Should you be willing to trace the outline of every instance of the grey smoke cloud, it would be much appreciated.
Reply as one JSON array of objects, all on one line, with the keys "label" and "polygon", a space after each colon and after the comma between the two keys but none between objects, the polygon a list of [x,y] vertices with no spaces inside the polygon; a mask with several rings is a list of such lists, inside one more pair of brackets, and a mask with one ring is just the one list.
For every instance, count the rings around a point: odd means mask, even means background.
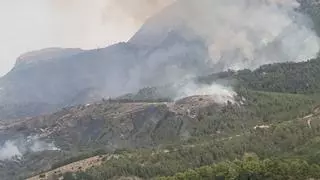
[{"label": "grey smoke cloud", "polygon": [[[145,64],[141,67],[137,66],[130,70],[131,77],[129,82],[141,83],[141,78],[143,82],[141,86],[162,84],[167,81],[174,82],[190,77],[194,77],[206,72],[217,72],[229,69],[234,69],[236,70],[246,68],[254,69],[261,65],[269,63],[293,61],[297,62],[307,60],[316,57],[319,50],[319,39],[316,34],[312,29],[312,23],[308,17],[296,10],[299,6],[298,2],[293,0],[198,0],[178,0],[169,6],[164,8],[162,12],[152,17],[130,41],[131,43],[145,47],[156,47],[148,57]],[[228,94],[235,94],[231,91],[225,91],[225,88],[218,85],[214,85],[207,87],[201,87],[192,83],[177,89],[179,93],[190,95],[201,92],[202,95],[205,90],[208,94],[214,94],[212,90],[219,92],[228,92]],[[175,44],[170,44],[176,36],[168,36],[172,31],[176,31],[186,39],[191,40],[195,38],[193,32],[201,37],[209,52],[209,58],[198,56],[194,55],[207,53],[196,49],[202,47],[191,43],[183,44],[180,40]],[[167,41],[168,46],[159,48],[157,46],[164,41]],[[186,59],[182,56],[186,54]],[[187,66],[188,62],[191,66]],[[144,76],[140,74],[143,72]]]},{"label": "grey smoke cloud", "polygon": [[[157,1],[138,1],[121,0],[117,1],[110,1],[103,15],[117,15],[131,18],[134,24],[147,21],[136,35],[129,42],[142,47],[151,47],[151,51],[147,57],[142,57],[143,63],[135,65],[127,71],[130,75],[125,87],[130,90],[147,86],[155,86],[179,81],[186,78],[229,69],[255,68],[263,64],[278,62],[301,61],[316,57],[319,50],[319,39],[312,29],[312,23],[309,18],[296,10],[300,6],[296,0],[215,0],[170,0],[161,2]],[[177,92],[188,95],[205,91],[209,94],[213,94],[212,90],[226,94],[233,94],[232,90],[226,92],[224,87],[213,85],[209,87],[202,87],[188,84]],[[206,57],[201,45],[191,42],[185,44],[181,41],[175,42],[176,35],[172,34],[174,31],[186,39],[191,41],[195,38],[194,33],[202,38],[210,56]],[[164,40],[167,44],[163,45]]]},{"label": "grey smoke cloud", "polygon": [[234,97],[237,96],[237,95],[232,88],[228,87],[215,83],[208,85],[197,84],[192,81],[187,82],[183,84],[183,85],[176,88],[176,95],[175,100],[178,100],[186,97],[198,95],[202,96],[205,95],[209,95],[213,98],[216,103],[223,104],[229,101],[230,102],[234,102]]},{"label": "grey smoke cloud", "polygon": [[6,160],[16,157],[21,157],[22,155],[20,151],[16,145],[15,146],[14,142],[10,141],[6,141],[2,147],[0,149],[0,160]]},{"label": "grey smoke cloud", "polygon": [[2,146],[0,146],[0,160],[9,160],[13,158],[21,158],[25,153],[30,152],[39,152],[48,150],[55,151],[59,150],[60,149],[56,147],[53,142],[49,143],[45,141],[41,140],[40,140],[38,136],[27,136],[29,137],[12,140],[6,140]]},{"label": "grey smoke cloud", "polygon": [[[205,63],[218,70],[250,68],[255,68],[263,64],[278,62],[295,61],[301,61],[316,57],[319,50],[319,39],[316,34],[312,29],[312,23],[308,17],[295,10],[299,7],[299,3],[294,0],[202,0],[196,1],[192,0],[178,0],[171,8],[166,17],[158,19],[160,24],[141,32],[140,36],[154,37],[158,34],[162,34],[171,29],[176,24],[182,24],[191,29],[199,35],[206,41],[211,59]],[[161,30],[160,26],[168,28]],[[136,42],[139,44],[144,42]]]}]

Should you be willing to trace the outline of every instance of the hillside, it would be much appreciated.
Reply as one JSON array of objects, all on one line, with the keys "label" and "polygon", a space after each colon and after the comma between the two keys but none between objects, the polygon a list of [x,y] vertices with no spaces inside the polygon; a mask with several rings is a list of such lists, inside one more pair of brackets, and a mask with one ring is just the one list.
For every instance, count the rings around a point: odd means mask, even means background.
[{"label": "hillside", "polygon": [[[315,29],[318,30],[317,14],[319,8],[315,1],[302,1],[299,9],[286,8],[282,9],[281,1],[272,1],[278,7],[276,11],[265,2],[257,3],[250,3],[246,6],[243,0],[237,4],[236,12],[242,12],[248,9],[248,14],[239,14],[237,21],[225,14],[231,2],[213,4],[206,0],[202,0],[203,3],[195,4],[191,1],[181,1],[174,3],[148,19],[133,37],[129,41],[112,45],[104,48],[91,50],[52,48],[26,53],[17,59],[15,67],[6,75],[0,78],[0,118],[4,120],[35,116],[53,112],[57,109],[73,105],[90,103],[101,100],[102,98],[115,97],[135,92],[142,88],[149,86],[159,86],[177,82],[192,77],[202,76],[223,71],[229,69],[255,68],[267,63],[294,61],[302,61],[316,56],[318,42],[308,17],[303,16],[299,11],[303,12],[314,20]],[[283,19],[292,23],[285,27],[279,23],[273,21]],[[271,23],[261,24],[261,19],[250,19],[254,17],[269,17],[266,21]],[[274,18],[265,15],[261,16],[260,13],[273,13],[280,18]],[[191,10],[200,16],[190,17],[189,10]],[[213,11],[208,7],[222,7],[219,11]],[[208,17],[218,17],[208,22]],[[253,22],[257,27],[253,26],[248,22]],[[275,34],[271,37],[264,34]],[[218,39],[216,44],[212,39]],[[228,46],[224,42],[231,42]],[[206,26],[211,23],[215,26]],[[220,40],[220,36],[226,38]],[[291,42],[301,42],[296,44]],[[213,12],[218,14],[209,14]],[[223,32],[228,34],[219,34]]]},{"label": "hillside", "polygon": [[6,75],[0,78],[0,179],[9,180],[31,179],[40,180],[90,180],[120,179],[137,180],[191,180],[213,179],[217,180],[292,179],[320,179],[320,137],[320,59],[317,55],[320,43],[316,33],[320,34],[319,2],[315,0],[298,1],[300,6],[294,1],[268,0],[264,1],[250,0],[198,1],[178,0],[148,19],[129,41],[94,50],[50,48],[27,53],[18,58],[14,68]]},{"label": "hillside", "polygon": [[[277,89],[262,89],[258,90],[253,86],[248,86],[249,82],[255,84],[251,78],[260,77],[258,72],[273,72],[280,75],[290,74],[298,83],[300,77],[308,78],[299,74],[304,67],[314,67],[312,71],[302,71],[316,74],[317,65],[320,60],[313,60],[302,63],[289,63],[266,65],[243,76],[241,71],[215,74],[201,78],[199,82],[217,82],[217,79],[227,82],[243,81],[241,87],[236,87],[239,83],[234,83],[237,94],[233,103],[217,104],[212,96],[193,96],[174,101],[168,101],[159,95],[159,88],[147,88],[142,90],[137,94],[133,94],[117,99],[111,99],[91,104],[67,108],[62,111],[46,116],[29,119],[24,122],[6,125],[0,134],[10,136],[19,133],[26,134],[33,133],[40,134],[43,138],[54,142],[64,153],[69,152],[64,157],[70,157],[70,154],[78,154],[80,158],[72,158],[53,166],[58,167],[90,156],[90,154],[82,157],[82,153],[101,149],[110,153],[116,158],[103,162],[101,166],[92,168],[78,175],[97,179],[123,177],[136,177],[147,179],[159,176],[170,176],[188,169],[211,165],[217,162],[240,158],[246,153],[254,152],[263,159],[274,158],[287,162],[285,159],[302,160],[311,164],[319,162],[314,158],[318,152],[318,145],[319,93],[310,93],[306,91],[296,91],[293,95],[292,90],[299,87],[293,86],[277,93]],[[287,87],[285,83],[278,82],[274,79],[275,84]],[[273,69],[285,69],[285,71],[273,71]],[[264,84],[265,79],[261,79],[260,83]]]},{"label": "hillside", "polygon": [[272,64],[264,65],[254,70],[247,69],[238,71],[228,71],[205,76],[198,78],[198,81],[202,83],[224,82],[228,84],[237,88],[246,88],[254,90],[262,91],[275,92],[292,93],[299,94],[308,94],[319,93],[320,89],[319,74],[318,74],[320,67],[320,59],[318,58],[304,62],[296,63],[287,62],[289,63],[284,63]]},{"label": "hillside", "polygon": [[[232,179],[238,176],[264,176],[257,179],[266,178],[273,178],[285,179],[290,177],[299,179],[307,177],[314,178],[318,178],[319,161],[317,160],[319,143],[318,139],[319,135],[319,112],[317,108],[311,114],[304,117],[278,123],[264,124],[249,128],[241,132],[221,138],[213,136],[204,136],[186,141],[181,143],[168,145],[153,149],[144,149],[117,151],[112,159],[105,160],[101,166],[95,167],[83,173],[76,174],[77,179],[84,177],[91,179],[102,179],[116,177],[139,177],[143,179],[152,179],[161,176],[170,176],[176,173],[187,171],[183,174],[176,174],[176,178],[179,177],[183,179],[192,179],[195,177],[186,169],[201,167],[200,169],[196,169],[195,175],[199,178],[224,176],[228,179]],[[232,161],[227,160],[241,159],[244,154],[253,152],[264,160],[258,161],[255,155],[253,159],[244,160],[243,162],[238,160]],[[218,168],[210,172],[202,172],[203,168],[209,168],[208,165],[212,168]],[[298,171],[293,171],[294,167],[298,169],[303,168],[304,172]],[[279,172],[277,169],[285,167],[290,167]],[[265,161],[271,163],[263,169]],[[253,165],[262,163],[259,167]],[[278,161],[282,165],[276,165]]]},{"label": "hillside", "polygon": [[[289,121],[297,117],[306,117],[319,102],[310,97],[303,95],[259,92],[249,90],[238,98],[237,102],[233,104],[217,104],[211,96],[198,96],[190,97],[174,102],[151,102],[124,100],[107,100],[88,105],[76,106],[49,115],[32,118],[21,122],[4,124],[1,128],[0,134],[4,141],[8,137],[13,140],[22,136],[31,136],[37,134],[41,141],[53,143],[60,151],[45,151],[49,160],[44,161],[42,152],[25,153],[23,158],[16,163],[10,163],[0,168],[0,173],[9,179],[19,175],[24,176],[50,169],[50,164],[56,167],[75,161],[77,158],[58,165],[54,164],[70,157],[79,155],[83,154],[92,152],[101,149],[105,152],[113,152],[122,149],[138,149],[143,148],[148,152],[153,149],[163,149],[180,147],[180,142],[191,148],[199,143],[214,140],[225,140],[231,137],[237,137],[247,131],[251,132],[256,126],[279,124]],[[38,156],[43,161],[29,161],[34,156]],[[23,168],[21,167],[33,167],[36,169]],[[15,172],[13,177],[10,168]],[[249,140],[244,137],[244,141]]]}]

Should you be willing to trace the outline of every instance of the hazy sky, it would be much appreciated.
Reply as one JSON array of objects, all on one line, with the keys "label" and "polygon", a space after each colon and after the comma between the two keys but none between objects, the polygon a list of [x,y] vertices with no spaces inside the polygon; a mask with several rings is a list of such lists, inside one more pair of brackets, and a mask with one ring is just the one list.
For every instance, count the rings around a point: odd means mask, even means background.
[{"label": "hazy sky", "polygon": [[106,3],[111,0],[32,0],[0,0],[0,20],[1,24],[0,31],[0,75],[3,75],[11,69],[17,57],[23,53],[34,50],[49,47],[78,47],[87,49],[101,47],[120,41],[125,41],[132,36],[135,31],[140,27],[141,23],[131,19],[128,14],[124,14],[120,11],[113,8],[106,8]]}]

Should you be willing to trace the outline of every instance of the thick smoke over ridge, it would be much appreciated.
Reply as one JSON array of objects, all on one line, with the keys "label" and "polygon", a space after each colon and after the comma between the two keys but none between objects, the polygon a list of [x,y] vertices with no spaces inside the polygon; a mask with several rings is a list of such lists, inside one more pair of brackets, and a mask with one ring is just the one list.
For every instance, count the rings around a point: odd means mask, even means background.
[{"label": "thick smoke over ridge", "polygon": [[[205,63],[218,70],[250,68],[255,68],[263,64],[278,62],[295,61],[303,61],[315,57],[319,49],[319,39],[316,34],[312,29],[312,23],[309,18],[297,11],[299,7],[299,3],[294,0],[203,0],[196,1],[189,0],[179,0],[167,9],[167,16],[158,19],[162,24],[158,25],[153,29],[148,26],[148,30],[142,31],[138,36],[148,36],[153,37],[163,33],[162,31],[169,31],[178,24],[185,26],[193,31],[204,39],[208,47],[211,59]],[[145,42],[137,42],[134,36],[133,42],[145,44]],[[167,27],[167,29],[161,29],[161,25]]]},{"label": "thick smoke over ridge", "polygon": [[[182,24],[201,36],[206,41],[211,58],[207,63],[217,69],[230,69],[255,68],[262,64],[277,62],[296,61],[301,61],[315,57],[319,49],[319,41],[317,36],[312,30],[312,24],[308,17],[298,12],[299,4],[296,0],[199,0],[137,0],[133,1],[127,0],[95,0],[91,1],[81,0],[77,1],[73,0],[54,0],[52,3],[54,11],[61,15],[62,19],[63,31],[68,32],[70,27],[74,35],[70,37],[61,36],[61,38],[70,39],[76,41],[81,35],[82,41],[87,42],[81,46],[92,47],[95,43],[99,46],[98,39],[102,39],[109,34],[113,34],[118,33],[120,38],[131,35],[144,23],[151,17],[155,16],[162,16],[157,19],[153,28],[149,28],[143,35],[152,35],[156,36],[163,35],[161,31],[168,31],[173,30]],[[81,31],[72,28],[81,28]]]},{"label": "thick smoke over ridge", "polygon": [[[319,39],[316,34],[312,29],[313,24],[308,17],[298,11],[300,4],[294,0],[200,0],[196,1],[192,0],[178,0],[150,19],[146,23],[141,29],[130,41],[131,43],[148,47],[157,47],[165,41],[169,45],[152,52],[152,53],[146,61],[148,65],[143,69],[150,81],[157,83],[164,79],[163,75],[174,82],[190,76],[197,76],[204,72],[218,72],[223,70],[232,69],[236,70],[246,68],[254,69],[261,65],[269,63],[293,61],[304,61],[316,57],[319,50]],[[231,91],[226,91],[223,86],[202,87],[196,86],[189,86],[188,84],[177,90],[186,94],[193,94],[205,91],[209,94],[216,92],[226,92],[233,94]],[[204,56],[192,57],[190,59],[189,51],[193,41],[200,37],[209,52],[209,59]],[[174,33],[179,35],[191,42],[186,44],[179,42],[173,45],[168,43],[169,39],[175,39]],[[205,52],[194,50],[200,46],[196,46],[192,50],[196,54],[202,54]],[[187,67],[187,64],[195,60],[194,67]],[[188,54],[189,58],[181,59],[181,54]],[[162,75],[154,77],[155,72],[162,72]],[[133,70],[133,77],[140,73]],[[186,66],[181,68],[181,63]],[[175,59],[169,57],[179,57]]]},{"label": "thick smoke over ridge", "polygon": [[[315,33],[311,30],[312,24],[307,17],[295,10],[299,8],[299,3],[295,0],[196,0],[137,0],[133,1],[129,0],[95,0],[91,1],[81,0],[77,1],[73,0],[52,0],[53,11],[61,15],[62,26],[64,31],[68,31],[68,24],[72,24],[73,28],[81,28],[81,32],[75,29],[70,30],[75,34],[72,38],[79,38],[76,34],[80,33],[81,38],[87,38],[88,48],[92,46],[98,38],[102,39],[110,33],[112,34],[116,31],[123,36],[123,34],[132,34],[149,18],[160,12],[161,16],[165,16],[163,21],[159,21],[156,27],[146,34],[152,33],[157,34],[161,31],[163,26],[173,29],[180,23],[188,27],[202,37],[206,42],[210,51],[211,59],[208,63],[212,66],[221,66],[225,69],[231,68],[235,69],[246,68],[254,68],[262,64],[275,62],[296,61],[301,61],[314,57],[317,53],[319,49],[319,40]],[[161,14],[162,9],[170,9],[170,12],[164,12]],[[61,38],[67,39],[71,37],[62,36]]]},{"label": "thick smoke over ridge", "polygon": [[[220,61],[224,64],[224,68],[238,69],[245,68],[255,68],[263,64],[276,62],[295,61],[301,61],[315,57],[319,49],[319,40],[315,33],[311,29],[311,25],[307,18],[295,10],[298,6],[298,2],[291,0],[270,0],[266,1],[252,0],[238,0],[236,1],[228,0],[222,1],[207,1],[207,5],[196,8],[196,13],[203,13],[202,18],[195,17],[193,20],[189,21],[196,31],[205,36],[208,42],[211,55],[213,61],[213,65]],[[193,6],[198,5],[195,2]]]}]

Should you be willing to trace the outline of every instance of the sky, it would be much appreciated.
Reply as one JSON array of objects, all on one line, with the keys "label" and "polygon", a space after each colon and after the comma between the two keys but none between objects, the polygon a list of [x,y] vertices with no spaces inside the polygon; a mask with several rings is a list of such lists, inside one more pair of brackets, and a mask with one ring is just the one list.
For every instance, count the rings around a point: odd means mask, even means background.
[{"label": "sky", "polygon": [[130,18],[130,16],[117,9],[111,8],[105,8],[109,0],[31,0],[0,0],[0,76],[6,74],[13,66],[17,57],[24,53],[35,50],[51,47],[67,47],[89,49],[106,46],[121,41],[126,41],[138,30],[142,23]]}]

